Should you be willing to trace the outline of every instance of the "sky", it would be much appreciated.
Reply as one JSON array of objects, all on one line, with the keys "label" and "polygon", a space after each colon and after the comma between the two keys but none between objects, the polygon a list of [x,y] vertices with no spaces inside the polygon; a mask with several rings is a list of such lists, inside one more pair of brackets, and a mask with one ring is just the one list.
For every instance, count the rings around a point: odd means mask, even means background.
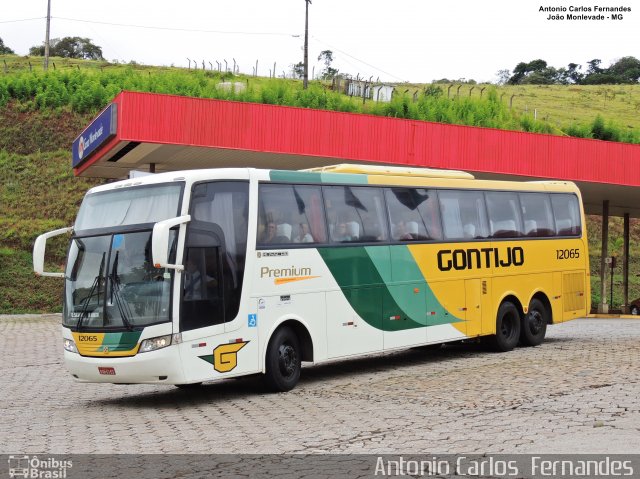
[{"label": "sky", "polygon": [[[425,83],[444,78],[495,82],[498,69],[513,69],[517,63],[541,58],[558,69],[572,62],[584,65],[596,57],[606,66],[625,55],[640,58],[640,3],[636,0],[453,0],[446,1],[413,0],[312,0],[309,10],[309,72],[318,74],[324,65],[316,59],[322,50],[332,50],[334,58],[332,66],[341,72],[381,81]],[[227,61],[229,69],[235,60],[242,73],[252,73],[258,61],[258,75],[267,76],[274,67],[278,76],[291,75],[291,65],[303,60],[305,0],[111,0],[104,2],[81,0],[51,0],[51,38],[70,36],[87,37],[101,47],[106,60],[183,67],[204,62],[207,69]],[[44,42],[47,0],[0,0],[0,38],[19,55],[26,55],[30,47]],[[594,5],[630,7],[621,20],[606,19],[611,13],[603,13],[605,20],[548,20],[549,12],[540,12],[540,7],[590,7],[593,11]]]}]

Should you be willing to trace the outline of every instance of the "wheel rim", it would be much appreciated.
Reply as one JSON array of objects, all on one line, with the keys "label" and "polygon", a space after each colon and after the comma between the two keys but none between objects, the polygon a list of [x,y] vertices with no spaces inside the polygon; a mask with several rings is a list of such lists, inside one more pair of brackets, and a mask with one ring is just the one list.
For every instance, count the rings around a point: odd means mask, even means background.
[{"label": "wheel rim", "polygon": [[297,353],[294,347],[288,344],[282,344],[279,348],[279,358],[278,363],[279,369],[281,373],[284,377],[290,377],[294,375],[297,369],[297,365],[298,361],[297,357]]},{"label": "wheel rim", "polygon": [[507,339],[511,339],[514,334],[515,330],[515,322],[514,324],[515,318],[510,314],[504,316],[502,321],[500,330],[503,338]]},{"label": "wheel rim", "polygon": [[528,315],[528,320],[527,322],[529,330],[532,335],[537,335],[542,331],[544,323],[544,319],[542,313],[537,310],[531,310]]}]

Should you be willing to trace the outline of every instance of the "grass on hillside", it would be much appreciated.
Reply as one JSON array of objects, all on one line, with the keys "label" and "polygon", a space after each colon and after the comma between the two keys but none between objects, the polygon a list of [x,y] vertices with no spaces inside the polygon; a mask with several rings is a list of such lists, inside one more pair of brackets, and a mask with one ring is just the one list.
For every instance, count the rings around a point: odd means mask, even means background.
[{"label": "grass on hillside", "polygon": [[[4,179],[0,185],[0,202],[2,209],[0,220],[0,313],[18,313],[59,311],[61,306],[62,281],[33,277],[31,252],[35,238],[43,232],[73,224],[79,204],[87,189],[99,181],[73,177],[68,151],[51,152],[22,155],[0,150],[0,176]],[[48,261],[47,268],[60,270],[65,261],[67,247],[65,238],[59,237],[48,244]]]}]

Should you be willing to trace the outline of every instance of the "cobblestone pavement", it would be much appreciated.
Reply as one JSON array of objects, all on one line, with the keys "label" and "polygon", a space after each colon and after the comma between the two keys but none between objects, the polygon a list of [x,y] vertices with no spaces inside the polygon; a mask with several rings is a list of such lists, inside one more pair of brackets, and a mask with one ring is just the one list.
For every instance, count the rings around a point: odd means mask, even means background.
[{"label": "cobblestone pavement", "polygon": [[306,368],[298,388],[286,394],[264,394],[257,380],[250,378],[209,384],[197,390],[179,390],[173,387],[140,385],[124,386],[75,383],[62,365],[58,315],[44,316],[0,316],[0,349],[3,357],[0,367],[1,453],[429,453],[640,453],[640,321],[587,319],[550,327],[544,345],[534,348],[520,348],[505,354],[489,353],[474,345],[455,345],[436,351],[412,350]]}]

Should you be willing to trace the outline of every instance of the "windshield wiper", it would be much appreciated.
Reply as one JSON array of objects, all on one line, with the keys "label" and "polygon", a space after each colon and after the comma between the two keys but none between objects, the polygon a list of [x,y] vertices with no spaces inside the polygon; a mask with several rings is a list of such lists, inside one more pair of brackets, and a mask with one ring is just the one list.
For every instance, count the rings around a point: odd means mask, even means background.
[{"label": "windshield wiper", "polygon": [[133,331],[133,327],[129,319],[130,315],[130,310],[126,301],[122,299],[122,294],[120,290],[120,282],[117,272],[119,255],[119,251],[117,251],[114,260],[111,273],[108,278],[111,280],[111,303],[115,297],[115,302],[124,325],[129,331]]},{"label": "windshield wiper", "polygon": [[102,281],[102,272],[104,267],[106,252],[103,252],[101,262],[99,268],[98,273],[95,277],[91,287],[88,295],[85,299],[79,318],[76,325],[76,328],[79,332],[82,325],[84,319],[88,313],[88,307],[92,297],[95,295],[97,289],[98,298],[96,307],[100,305],[100,285]]}]

